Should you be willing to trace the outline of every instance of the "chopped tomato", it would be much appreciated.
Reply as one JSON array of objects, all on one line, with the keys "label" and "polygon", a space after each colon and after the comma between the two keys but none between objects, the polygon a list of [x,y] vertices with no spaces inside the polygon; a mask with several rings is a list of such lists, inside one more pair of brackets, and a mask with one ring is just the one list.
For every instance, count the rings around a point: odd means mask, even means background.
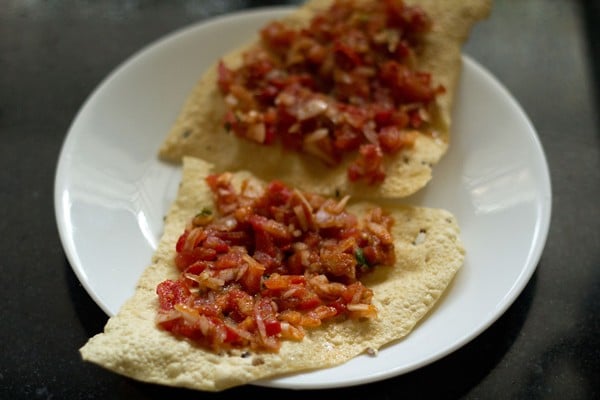
[{"label": "chopped tomato", "polygon": [[348,177],[350,181],[356,181],[363,178],[367,178],[369,183],[375,183],[383,181],[385,174],[383,164],[383,153],[380,147],[373,144],[365,144],[360,147],[359,152],[359,156],[350,166],[348,170]]},{"label": "chopped tomato", "polygon": [[160,283],[157,287],[157,292],[159,299],[160,310],[172,310],[175,304],[183,303],[189,296],[190,294],[189,290],[180,282],[169,280]]}]

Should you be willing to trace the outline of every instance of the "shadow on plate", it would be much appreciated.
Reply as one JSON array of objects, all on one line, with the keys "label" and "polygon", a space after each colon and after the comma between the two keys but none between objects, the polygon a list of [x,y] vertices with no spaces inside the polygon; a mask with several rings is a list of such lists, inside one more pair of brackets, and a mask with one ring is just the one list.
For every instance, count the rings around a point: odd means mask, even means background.
[{"label": "shadow on plate", "polygon": [[69,291],[69,296],[73,305],[77,316],[85,332],[90,337],[103,331],[104,326],[108,320],[108,316],[104,312],[93,300],[79,281],[73,271],[69,263],[65,258],[65,277]]}]

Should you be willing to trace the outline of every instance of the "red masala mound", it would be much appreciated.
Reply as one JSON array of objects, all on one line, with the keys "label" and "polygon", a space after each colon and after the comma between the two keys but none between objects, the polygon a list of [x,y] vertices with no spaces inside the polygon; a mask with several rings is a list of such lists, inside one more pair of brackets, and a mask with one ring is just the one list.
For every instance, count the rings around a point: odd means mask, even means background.
[{"label": "red masala mound", "polygon": [[236,347],[262,351],[278,351],[282,340],[302,340],[306,329],[318,327],[325,319],[371,319],[377,316],[376,308],[371,304],[372,290],[364,286],[359,279],[378,265],[393,265],[395,261],[393,238],[390,232],[394,220],[378,207],[372,208],[361,220],[344,209],[349,197],[335,200],[289,188],[279,181],[273,181],[264,187],[244,181],[238,193],[231,182],[231,173],[207,176],[206,182],[214,194],[215,210],[205,208],[192,219],[176,244],[175,264],[181,272],[179,280],[166,280],[157,286],[160,307],[156,322],[164,329],[192,340],[215,351]]},{"label": "red masala mound", "polygon": [[315,15],[306,27],[298,29],[292,28],[279,21],[271,22],[260,31],[260,44],[244,53],[242,65],[234,70],[221,61],[218,67],[218,84],[227,105],[224,126],[240,137],[265,145],[278,141],[286,148],[311,154],[330,166],[338,165],[347,153],[355,159],[346,170],[350,181],[363,180],[370,184],[380,183],[386,176],[383,158],[413,145],[417,134],[414,130],[428,131],[431,109],[437,95],[444,92],[444,86],[433,84],[431,73],[417,69],[416,57],[424,35],[429,32],[433,23],[430,17],[417,5],[409,6],[398,0],[363,2],[336,0],[329,8]]}]

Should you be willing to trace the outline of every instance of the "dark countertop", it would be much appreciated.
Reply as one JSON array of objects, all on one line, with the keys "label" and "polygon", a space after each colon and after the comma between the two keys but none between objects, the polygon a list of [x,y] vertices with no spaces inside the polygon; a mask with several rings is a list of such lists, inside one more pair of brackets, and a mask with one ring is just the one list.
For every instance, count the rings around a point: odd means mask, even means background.
[{"label": "dark countertop", "polygon": [[[78,109],[103,78],[135,51],[175,29],[233,10],[283,3],[264,1],[111,1],[97,2],[4,0],[0,8],[0,274],[0,399],[196,398],[226,398],[278,394],[297,399],[314,394],[246,386],[211,395],[139,383],[82,362],[77,349],[92,335],[101,331],[107,318],[80,285],[65,256],[57,232],[53,203],[53,180],[61,144]],[[562,0],[496,0],[491,19],[478,25],[464,51],[492,72],[518,100],[537,129],[549,163],[553,194],[553,214],[546,246],[533,278],[507,312],[472,342],[439,361],[411,373],[368,385],[313,393],[338,397],[384,399],[405,397],[577,399],[600,398],[600,154],[597,98],[600,86],[600,11],[597,3]]]}]

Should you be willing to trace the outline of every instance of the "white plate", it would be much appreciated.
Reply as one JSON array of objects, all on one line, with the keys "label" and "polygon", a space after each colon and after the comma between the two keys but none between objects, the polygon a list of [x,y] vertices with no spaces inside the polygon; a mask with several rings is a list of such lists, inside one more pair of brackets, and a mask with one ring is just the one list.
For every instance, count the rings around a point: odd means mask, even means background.
[{"label": "white plate", "polygon": [[[62,244],[75,273],[91,297],[108,315],[113,315],[133,292],[136,281],[149,262],[162,230],[164,215],[175,195],[180,176],[179,168],[159,162],[156,156],[158,147],[199,75],[224,52],[244,42],[265,22],[289,12],[290,8],[271,8],[225,16],[178,31],[135,54],[102,82],[82,107],[69,130],[60,155],[55,179],[55,211]],[[532,125],[515,100],[488,72],[469,57],[463,57],[463,72],[454,113],[454,133],[449,152],[435,169],[433,179],[426,188],[405,201],[412,204],[444,208],[454,213],[459,221],[467,253],[465,264],[439,306],[405,339],[382,350],[377,357],[361,356],[339,367],[262,381],[258,385],[296,389],[340,387],[380,380],[413,370],[436,360],[465,344],[492,324],[512,303],[522,290],[535,270],[546,239],[551,211],[550,179],[544,153]]]}]

